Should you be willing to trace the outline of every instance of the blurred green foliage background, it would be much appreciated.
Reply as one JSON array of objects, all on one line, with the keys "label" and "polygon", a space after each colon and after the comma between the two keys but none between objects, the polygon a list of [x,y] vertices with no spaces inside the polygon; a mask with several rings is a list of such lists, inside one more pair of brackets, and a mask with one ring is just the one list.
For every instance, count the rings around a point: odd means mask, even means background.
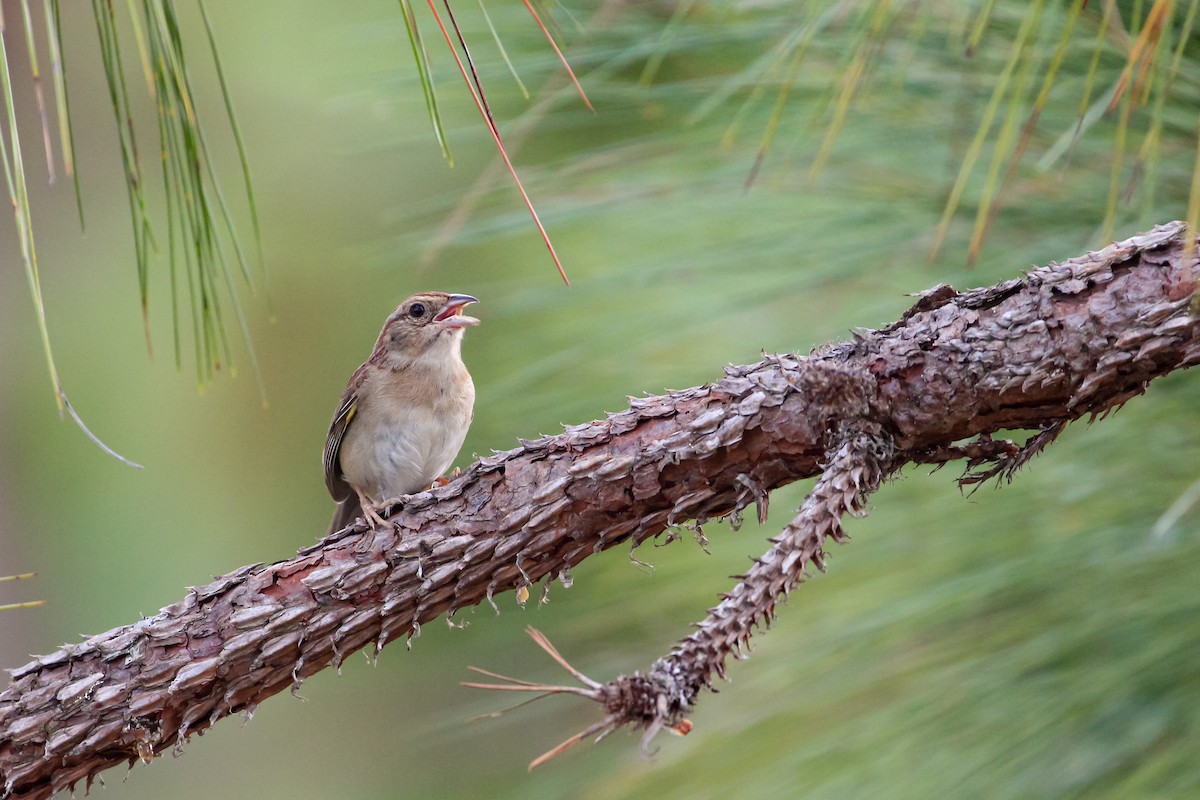
[{"label": "blurred green foliage background", "polygon": [[[270,291],[243,292],[270,408],[263,410],[246,354],[199,392],[192,365],[174,366],[166,269],[151,276],[152,359],[146,353],[120,162],[90,11],[68,3],[62,18],[87,228],[80,234],[68,181],[49,188],[37,175],[38,147],[29,145],[35,226],[50,327],[64,382],[75,405],[100,437],[147,469],[131,470],[104,456],[55,411],[13,237],[5,228],[0,300],[0,575],[38,569],[37,581],[5,585],[1,603],[42,596],[45,607],[0,614],[0,665],[155,612],[193,586],[248,562],[280,560],[323,534],[331,510],[318,460],[333,405],[393,304],[419,289],[469,292],[482,299],[464,351],[478,388],[476,420],[459,462],[624,406],[626,396],[715,380],[723,364],[753,362],[762,350],[796,352],[895,320],[917,292],[939,282],[980,286],[1099,245],[1119,130],[1106,116],[1052,166],[1035,164],[1076,122],[1101,10],[1089,6],[1005,206],[977,263],[967,267],[966,244],[985,178],[973,176],[939,258],[926,258],[944,203],[1027,5],[1000,1],[975,54],[962,56],[975,3],[880,3],[574,3],[549,9],[597,113],[584,109],[522,5],[491,2],[488,9],[534,100],[523,100],[474,7],[456,6],[504,134],[532,127],[514,158],[574,282],[565,289],[507,179],[474,185],[495,151],[443,47],[423,17],[456,166],[447,168],[431,132],[396,3],[209,3],[210,12],[253,169]],[[579,669],[599,680],[646,667],[697,621],[801,500],[803,485],[776,492],[766,527],[707,525],[708,555],[690,538],[637,551],[638,567],[621,548],[586,561],[569,591],[554,584],[548,604],[520,610],[511,594],[459,616],[465,631],[429,624],[409,652],[393,643],[372,668],[362,656],[307,680],[299,694],[271,699],[246,726],[230,720],[185,746],[182,758],[106,773],[102,797],[435,797],[1182,798],[1200,795],[1200,606],[1196,512],[1154,530],[1164,511],[1200,477],[1194,375],[1174,374],[1100,424],[1074,426],[1010,486],[960,496],[952,471],[911,470],[875,497],[871,518],[851,523],[852,543],[834,552],[829,573],[800,588],[718,695],[703,695],[688,739],[660,738],[654,761],[640,755],[636,735],[579,747],[528,776],[527,761],[596,719],[599,709],[559,697],[490,721],[464,722],[507,701],[456,685],[470,664],[549,683],[568,680],[521,632],[537,625]],[[1192,41],[1161,116],[1160,154],[1152,169],[1126,155],[1117,236],[1184,215],[1194,158],[1199,61]],[[870,44],[871,69],[821,172],[809,170],[829,127],[840,80],[877,8],[888,11],[895,35]],[[807,18],[832,15],[811,43],[754,186],[743,188],[787,69],[760,69]],[[1048,3],[1032,56],[1043,65],[1056,44],[1067,4]],[[215,121],[210,130],[224,183],[240,181],[234,146]],[[196,68],[201,113],[219,121],[222,103],[213,74]],[[438,227],[469,194],[479,201],[463,227],[438,248]],[[1095,81],[1110,88],[1125,62],[1117,40],[1105,45]],[[196,13],[181,3],[188,47],[206,48]],[[1132,29],[1144,4],[1119,3]]]}]

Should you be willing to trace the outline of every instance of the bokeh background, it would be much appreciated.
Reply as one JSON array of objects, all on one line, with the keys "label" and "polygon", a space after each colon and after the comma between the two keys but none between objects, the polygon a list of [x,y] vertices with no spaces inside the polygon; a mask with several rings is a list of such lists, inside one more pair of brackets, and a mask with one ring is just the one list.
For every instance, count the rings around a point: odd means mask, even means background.
[{"label": "bokeh background", "polygon": [[[45,607],[0,613],[0,666],[156,612],[194,586],[249,562],[280,560],[323,535],[331,509],[318,460],[333,405],[393,305],[418,289],[470,292],[482,300],[464,350],[478,389],[477,417],[459,462],[624,407],[625,396],[704,383],[764,352],[796,352],[892,321],[931,284],[983,285],[1101,244],[1116,152],[1120,205],[1111,225],[1120,237],[1185,214],[1195,154],[1197,43],[1185,40],[1172,91],[1155,115],[1136,109],[1124,135],[1115,114],[1098,118],[1057,161],[1037,163],[1075,128],[1096,37],[1103,41],[1095,95],[1114,86],[1149,3],[1117,3],[1126,37],[1090,3],[986,247],[972,266],[965,253],[987,170],[974,174],[938,257],[928,258],[932,235],[1028,5],[1000,1],[970,59],[962,54],[978,9],[957,3],[573,3],[546,8],[597,111],[586,111],[521,4],[492,2],[487,9],[533,99],[520,96],[475,6],[455,5],[503,132],[522,143],[514,158],[573,280],[563,287],[509,180],[483,180],[495,152],[435,29],[422,17],[455,163],[448,168],[433,137],[396,3],[207,2],[253,172],[267,279],[240,289],[269,407],[234,327],[235,363],[198,389],[185,317],[182,367],[173,361],[171,295],[164,261],[150,279],[151,358],[145,345],[122,170],[90,8],[65,3],[62,15],[87,232],[80,231],[69,182],[45,185],[34,116],[24,130],[49,327],[68,395],[97,434],[146,469],[120,466],[57,417],[12,228],[0,227],[0,574],[38,570],[37,581],[0,586],[0,603],[42,597]],[[396,642],[373,665],[360,655],[263,705],[248,724],[228,719],[171,758],[107,774],[98,798],[447,797],[1180,798],[1200,795],[1200,610],[1197,515],[1185,502],[1200,476],[1195,375],[1172,375],[1102,423],[1073,426],[1009,486],[960,495],[953,470],[911,470],[880,492],[824,574],[799,589],[719,693],[702,696],[689,738],[660,737],[653,761],[625,734],[578,747],[530,775],[527,761],[598,718],[598,708],[556,697],[497,719],[466,723],[510,699],[460,687],[470,664],[555,684],[569,679],[522,634],[537,625],[579,669],[598,679],[646,667],[697,621],[802,500],[804,485],[775,492],[766,526],[706,524],[707,554],[690,535],[638,549],[636,564],[623,547],[590,559],[543,604],[520,609],[511,594],[458,616],[465,629],[429,624],[410,650]],[[243,233],[248,229],[239,171],[198,16],[187,2],[179,7],[217,168]],[[870,68],[820,171],[812,168],[838,112],[839,87],[858,52]],[[1032,84],[1055,49],[1068,4],[1039,4]],[[771,116],[800,30],[820,17],[779,117]],[[752,186],[745,182],[772,120],[780,126]],[[1136,158],[1154,118],[1160,125],[1154,159]],[[473,204],[460,229],[438,232],[468,197]],[[147,116],[143,136],[153,166],[154,126]],[[32,91],[18,83],[18,105],[32,109]],[[1175,3],[1172,25],[1197,4]]]}]

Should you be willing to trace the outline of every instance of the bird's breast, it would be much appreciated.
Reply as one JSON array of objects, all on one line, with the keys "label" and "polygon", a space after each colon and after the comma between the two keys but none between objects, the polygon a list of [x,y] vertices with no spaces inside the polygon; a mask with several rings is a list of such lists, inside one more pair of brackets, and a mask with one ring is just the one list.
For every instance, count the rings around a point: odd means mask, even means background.
[{"label": "bird's breast", "polygon": [[471,420],[475,389],[464,367],[460,371],[426,371],[410,374],[381,371],[367,379],[377,383],[360,394],[359,407],[343,441],[340,458],[342,471],[348,483],[360,488],[377,501],[422,491],[447,470],[463,444]]}]

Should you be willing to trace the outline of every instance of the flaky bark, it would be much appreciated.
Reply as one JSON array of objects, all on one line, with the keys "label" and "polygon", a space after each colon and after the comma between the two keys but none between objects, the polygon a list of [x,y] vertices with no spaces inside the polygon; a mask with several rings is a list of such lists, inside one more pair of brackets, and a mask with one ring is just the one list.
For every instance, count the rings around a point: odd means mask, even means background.
[{"label": "flaky bark", "polygon": [[[640,542],[677,523],[738,513],[751,503],[764,510],[770,490],[800,478],[822,475],[803,507],[763,557],[694,632],[644,674],[615,680],[596,691],[611,724],[678,725],[729,655],[745,645],[754,626],[771,618],[776,600],[802,580],[806,563],[820,567],[825,537],[839,538],[842,514],[855,511],[888,474],[906,464],[966,459],[985,475],[1010,473],[1073,419],[1105,412],[1142,392],[1149,380],[1200,360],[1200,337],[1190,312],[1195,260],[1184,252],[1181,223],[1174,223],[1089,255],[1034,271],[1026,278],[960,294],[945,285],[927,293],[898,323],[806,357],[772,356],[753,366],[733,367],[711,385],[630,401],[629,409],[482,460],[445,488],[414,496],[395,515],[398,531],[343,531],[276,564],[248,566],[197,589],[151,618],[89,638],[13,670],[13,684],[0,695],[0,789],[6,797],[45,797],[126,760],[151,758],[232,713],[246,711],[355,651],[418,633],[421,624],[514,588],[553,578],[589,556],[622,542]],[[1000,428],[1038,430],[1023,447],[986,438]]]}]

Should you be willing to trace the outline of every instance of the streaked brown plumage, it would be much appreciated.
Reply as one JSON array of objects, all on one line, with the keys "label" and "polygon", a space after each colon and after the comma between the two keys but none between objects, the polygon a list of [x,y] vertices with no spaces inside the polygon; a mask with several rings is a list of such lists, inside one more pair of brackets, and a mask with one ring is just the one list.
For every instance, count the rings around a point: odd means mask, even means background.
[{"label": "streaked brown plumage", "polygon": [[362,515],[372,527],[385,524],[379,510],[404,495],[424,490],[450,466],[460,449],[473,416],[474,385],[460,355],[464,328],[479,324],[477,319],[461,314],[464,306],[477,300],[468,295],[427,292],[408,298],[387,318],[370,358],[354,372],[336,409],[328,433],[323,459],[327,487],[337,504],[329,532],[340,530]]}]

